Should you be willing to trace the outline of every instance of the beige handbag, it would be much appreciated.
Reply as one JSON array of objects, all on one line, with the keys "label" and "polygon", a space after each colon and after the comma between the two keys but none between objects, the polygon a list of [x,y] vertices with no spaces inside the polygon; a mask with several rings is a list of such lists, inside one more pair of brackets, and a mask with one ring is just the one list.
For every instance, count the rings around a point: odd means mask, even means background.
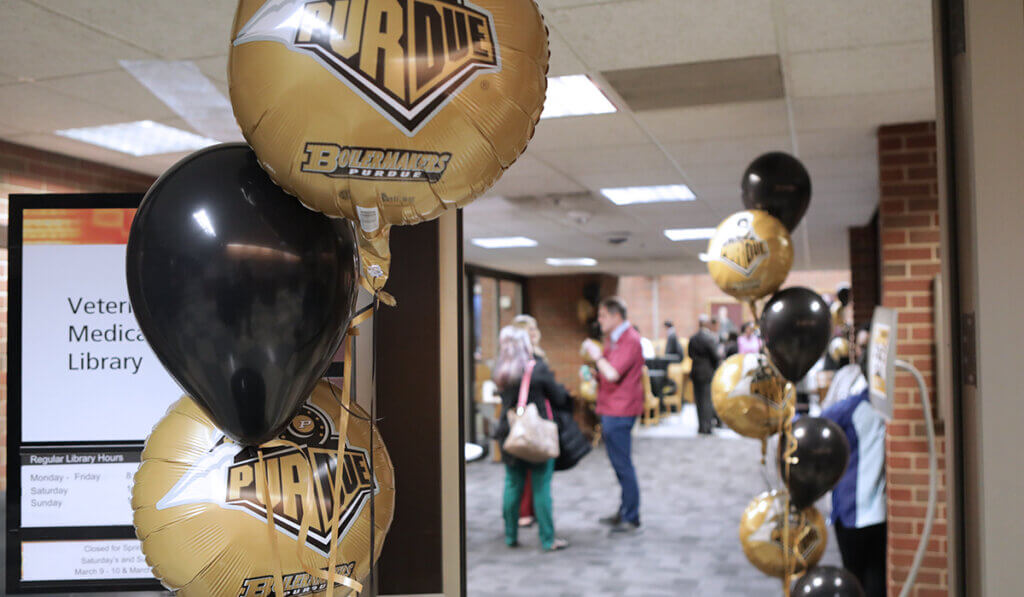
[{"label": "beige handbag", "polygon": [[507,411],[507,415],[510,431],[503,445],[503,450],[511,456],[533,463],[539,463],[558,457],[560,453],[558,427],[554,421],[545,419],[540,416],[535,404],[527,404],[530,381],[535,362],[531,360],[527,366],[520,384],[520,390],[516,409]]}]

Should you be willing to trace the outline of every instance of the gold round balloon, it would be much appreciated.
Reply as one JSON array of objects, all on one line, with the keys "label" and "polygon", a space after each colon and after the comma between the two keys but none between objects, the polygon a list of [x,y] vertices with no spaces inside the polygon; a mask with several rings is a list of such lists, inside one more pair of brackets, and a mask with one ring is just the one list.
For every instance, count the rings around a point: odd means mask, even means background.
[{"label": "gold round balloon", "polygon": [[786,279],[793,262],[793,247],[788,231],[780,221],[766,212],[758,210],[736,212],[722,222],[711,239],[705,257],[710,275],[723,291],[740,300],[755,300],[774,293]]},{"label": "gold round balloon", "polygon": [[375,290],[382,288],[389,270],[389,227],[433,220],[446,210],[462,207],[489,189],[526,149],[544,105],[549,55],[547,32],[535,0],[240,0],[234,22],[228,72],[232,107],[243,134],[274,181],[313,210],[359,222],[364,281]]},{"label": "gold round balloon", "polygon": [[[231,442],[188,396],[178,400],[148,437],[132,492],[135,529],[154,574],[168,588],[185,597],[231,597],[272,594],[275,573],[281,572],[287,595],[312,594],[326,589],[327,582],[309,572],[323,574],[328,568],[333,510],[332,488],[339,440],[335,422],[340,409],[330,384],[322,380],[279,438],[261,445],[262,464],[256,450]],[[394,474],[389,455],[378,433],[373,436],[373,465],[370,461],[370,429],[364,413],[353,405],[349,420],[342,467],[340,528],[336,551],[336,572],[358,581],[367,574],[370,566],[370,496],[374,493],[375,558],[378,557],[392,520],[394,505]],[[268,522],[263,480],[268,484],[273,515],[273,531]],[[332,595],[349,595],[350,589],[338,586]],[[307,523],[309,528],[302,546],[297,541]]]},{"label": "gold round balloon", "polygon": [[764,574],[779,578],[786,577],[785,552],[789,552],[792,564],[791,572],[801,574],[818,563],[823,555],[827,545],[827,533],[824,518],[814,506],[798,512],[790,512],[788,541],[784,541],[786,534],[784,527],[785,496],[777,491],[762,493],[750,503],[742,515],[739,530],[740,539],[744,553],[749,561]]},{"label": "gold round balloon", "polygon": [[777,374],[762,354],[736,354],[726,359],[715,372],[711,387],[713,405],[720,419],[740,435],[763,440],[778,432],[782,421],[791,418],[794,413],[795,394],[793,385]]},{"label": "gold round balloon", "polygon": [[829,342],[828,353],[832,360],[838,362],[850,356],[850,344],[847,338],[841,337],[835,337]]}]

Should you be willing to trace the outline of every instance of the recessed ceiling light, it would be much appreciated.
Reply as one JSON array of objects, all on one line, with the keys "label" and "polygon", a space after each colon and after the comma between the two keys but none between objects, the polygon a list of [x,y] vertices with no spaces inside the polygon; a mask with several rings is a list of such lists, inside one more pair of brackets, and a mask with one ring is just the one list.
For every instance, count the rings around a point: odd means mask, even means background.
[{"label": "recessed ceiling light", "polygon": [[534,247],[538,245],[537,241],[523,236],[516,236],[514,237],[503,237],[481,238],[475,238],[471,240],[472,244],[487,249]]},{"label": "recessed ceiling light", "polygon": [[144,156],[196,150],[218,143],[217,141],[150,120],[54,131],[58,135],[135,156]]},{"label": "recessed ceiling light", "polygon": [[713,237],[717,228],[691,228],[689,229],[668,229],[664,230],[664,235],[669,239],[673,241],[684,241],[709,239]]},{"label": "recessed ceiling light", "polygon": [[692,201],[697,197],[688,186],[681,184],[674,185],[650,186],[600,189],[603,195],[617,205],[625,205],[642,203]]},{"label": "recessed ceiling light", "polygon": [[546,261],[547,265],[559,267],[576,266],[589,267],[596,266],[598,262],[592,258],[547,258]]},{"label": "recessed ceiling light", "polygon": [[545,104],[540,119],[613,113],[618,110],[586,74],[554,77],[549,77]]}]

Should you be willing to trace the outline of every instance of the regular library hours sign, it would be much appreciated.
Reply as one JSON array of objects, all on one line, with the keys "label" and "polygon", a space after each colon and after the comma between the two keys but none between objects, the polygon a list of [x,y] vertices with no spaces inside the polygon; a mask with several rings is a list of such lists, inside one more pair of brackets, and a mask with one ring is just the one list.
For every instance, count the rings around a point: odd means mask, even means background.
[{"label": "regular library hours sign", "polygon": [[111,590],[159,589],[152,576],[132,527],[130,492],[145,438],[166,410],[183,393],[157,360],[139,330],[129,301],[125,279],[125,248],[129,226],[142,195],[17,195],[10,197],[9,394],[9,476],[8,507],[20,505],[9,514],[8,554],[21,554],[21,566],[7,565],[7,591],[49,590],[60,592],[101,587]]}]

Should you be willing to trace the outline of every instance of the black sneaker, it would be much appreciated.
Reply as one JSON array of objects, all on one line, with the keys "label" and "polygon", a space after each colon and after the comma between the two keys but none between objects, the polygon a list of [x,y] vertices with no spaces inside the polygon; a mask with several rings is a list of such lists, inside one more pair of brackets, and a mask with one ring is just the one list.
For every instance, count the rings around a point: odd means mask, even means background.
[{"label": "black sneaker", "polygon": [[641,524],[638,522],[620,521],[619,523],[613,526],[610,530],[610,534],[638,534],[641,528]]},{"label": "black sneaker", "polygon": [[605,525],[614,527],[618,525],[622,522],[621,515],[618,513],[610,516],[603,517],[599,519],[599,523]]}]

